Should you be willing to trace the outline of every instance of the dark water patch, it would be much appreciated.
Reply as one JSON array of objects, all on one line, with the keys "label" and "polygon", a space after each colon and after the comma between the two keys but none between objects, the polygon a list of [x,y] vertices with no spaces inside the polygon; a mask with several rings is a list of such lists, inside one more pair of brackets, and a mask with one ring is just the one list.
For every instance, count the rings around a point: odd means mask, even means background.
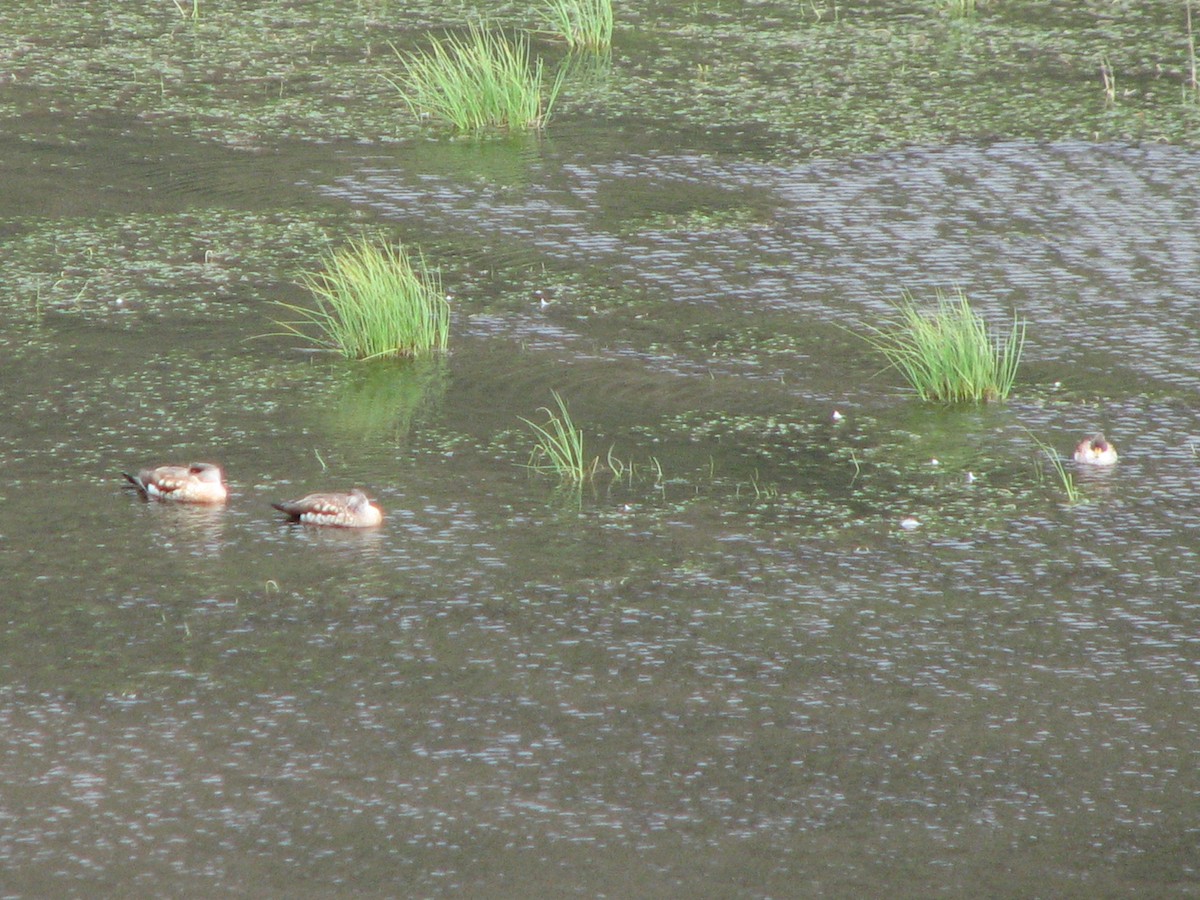
[{"label": "dark water patch", "polygon": [[44,107],[44,94],[33,93],[30,109],[13,118],[0,141],[6,169],[13,173],[0,197],[0,217],[5,231],[20,231],[23,221],[45,217],[72,217],[92,214],[99,199],[109,214],[169,215],[195,211],[198,206],[257,211],[282,196],[291,197],[288,206],[313,205],[311,198],[293,189],[294,182],[322,171],[337,172],[337,167],[326,152],[293,147],[281,154],[276,147],[264,154],[250,154],[194,142],[124,114],[101,111],[82,116]]}]

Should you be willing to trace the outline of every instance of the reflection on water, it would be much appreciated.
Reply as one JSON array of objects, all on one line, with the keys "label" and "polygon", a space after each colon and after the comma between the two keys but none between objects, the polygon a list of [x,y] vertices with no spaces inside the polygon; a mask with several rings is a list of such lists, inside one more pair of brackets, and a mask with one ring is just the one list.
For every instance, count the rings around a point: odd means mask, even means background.
[{"label": "reflection on water", "polygon": [[334,432],[356,437],[366,441],[390,440],[401,443],[408,437],[415,420],[432,418],[446,389],[446,366],[443,358],[430,358],[420,360],[382,361],[351,367],[331,390],[331,402],[318,408],[322,410],[321,424]]},{"label": "reflection on water", "polygon": [[[146,533],[155,551],[166,553],[177,551],[203,557],[214,555],[221,551],[227,518],[226,511],[221,507],[153,501],[137,497],[136,502],[144,511]],[[131,496],[135,496],[137,492],[130,491]]]},{"label": "reflection on water", "polygon": [[285,521],[280,524],[278,532],[282,539],[325,552],[337,554],[352,564],[357,558],[378,558],[384,550],[386,539],[383,525],[378,528],[356,528],[320,527]]}]

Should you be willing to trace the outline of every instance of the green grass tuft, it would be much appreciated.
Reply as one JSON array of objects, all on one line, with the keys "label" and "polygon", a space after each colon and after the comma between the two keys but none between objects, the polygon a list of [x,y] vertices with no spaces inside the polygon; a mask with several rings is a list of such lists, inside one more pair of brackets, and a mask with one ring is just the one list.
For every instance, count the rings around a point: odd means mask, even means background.
[{"label": "green grass tuft", "polygon": [[521,417],[523,421],[533,429],[536,439],[536,445],[530,454],[528,467],[535,470],[553,472],[564,482],[581,484],[594,476],[599,464],[599,458],[595,457],[589,462],[585,454],[583,431],[574,425],[564,400],[557,391],[551,391],[559,411],[555,412],[546,407],[540,409],[547,414],[547,422],[543,425]]},{"label": "green grass tuft", "polygon": [[446,349],[449,330],[449,308],[438,273],[429,270],[419,253],[414,261],[402,245],[360,240],[326,255],[324,272],[303,274],[300,282],[314,294],[316,309],[285,303],[278,304],[300,316],[296,321],[276,322],[288,332],[337,350],[348,358],[411,357]]},{"label": "green grass tuft", "polygon": [[551,31],[565,39],[571,50],[600,51],[611,48],[614,23],[612,0],[547,0],[543,10],[543,17]]},{"label": "green grass tuft", "polygon": [[923,400],[945,402],[980,402],[1006,399],[1014,383],[1025,339],[1026,324],[1015,316],[1007,337],[991,332],[960,290],[956,299],[947,298],[941,291],[937,291],[937,309],[931,312],[921,312],[911,294],[906,292],[896,307],[898,316],[888,329],[869,326],[867,340],[885,355],[891,365],[898,369]]},{"label": "green grass tuft", "polygon": [[399,91],[414,114],[442,119],[459,132],[473,133],[495,128],[515,130],[537,130],[546,125],[563,81],[563,70],[544,92],[543,60],[531,63],[528,37],[522,36],[512,41],[501,32],[490,30],[481,24],[472,23],[466,36],[447,35],[444,39],[433,39],[430,49],[405,54],[393,48],[405,68],[398,80],[387,79]]}]

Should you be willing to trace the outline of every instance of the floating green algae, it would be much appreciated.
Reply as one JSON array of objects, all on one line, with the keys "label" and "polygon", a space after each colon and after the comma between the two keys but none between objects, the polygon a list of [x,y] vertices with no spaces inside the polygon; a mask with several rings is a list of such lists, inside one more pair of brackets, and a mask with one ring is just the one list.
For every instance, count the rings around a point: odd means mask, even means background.
[{"label": "floating green algae", "polygon": [[0,240],[8,262],[5,291],[0,292],[0,304],[19,310],[37,309],[42,317],[66,314],[113,317],[145,314],[230,317],[245,314],[251,302],[290,284],[301,266],[312,260],[312,248],[326,244],[333,220],[281,212],[252,214],[231,210],[210,210],[179,215],[129,214],[98,220],[22,221],[13,235]]},{"label": "floating green algae", "polygon": [[[561,125],[711,136],[713,146],[756,146],[789,155],[856,153],[904,145],[986,137],[1147,139],[1196,143],[1200,129],[1200,95],[1189,89],[1190,51],[1183,7],[1171,0],[1108,8],[1027,2],[982,4],[969,18],[949,17],[933,3],[829,3],[732,5],[710,1],[647,11],[624,10],[616,41],[618,53],[602,79],[568,72],[559,109]],[[0,28],[13,37],[12,49],[0,63],[0,78],[43,93],[77,114],[115,109],[232,146],[263,147],[281,139],[380,141],[415,137],[422,131],[384,81],[397,68],[389,43],[405,50],[432,36],[466,27],[470,15],[432,3],[387,8],[344,0],[327,0],[299,7],[246,9],[235,3],[205,3],[198,19],[183,18],[170,5],[113,11],[99,5],[25,5],[0,11]],[[472,12],[513,30],[537,28],[536,15],[501,4],[485,4]],[[1110,101],[1101,78],[1103,59],[1117,82]],[[560,48],[547,47],[547,59],[570,65]]]}]

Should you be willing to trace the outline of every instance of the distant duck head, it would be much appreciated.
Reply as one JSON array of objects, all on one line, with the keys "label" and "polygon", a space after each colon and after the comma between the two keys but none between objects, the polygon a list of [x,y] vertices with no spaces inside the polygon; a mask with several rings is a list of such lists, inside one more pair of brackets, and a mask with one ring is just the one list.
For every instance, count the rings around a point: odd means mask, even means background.
[{"label": "distant duck head", "polygon": [[1080,442],[1075,449],[1074,460],[1082,464],[1100,466],[1109,466],[1115,464],[1118,459],[1118,453],[1111,443],[1107,441],[1103,435],[1099,433]]}]

